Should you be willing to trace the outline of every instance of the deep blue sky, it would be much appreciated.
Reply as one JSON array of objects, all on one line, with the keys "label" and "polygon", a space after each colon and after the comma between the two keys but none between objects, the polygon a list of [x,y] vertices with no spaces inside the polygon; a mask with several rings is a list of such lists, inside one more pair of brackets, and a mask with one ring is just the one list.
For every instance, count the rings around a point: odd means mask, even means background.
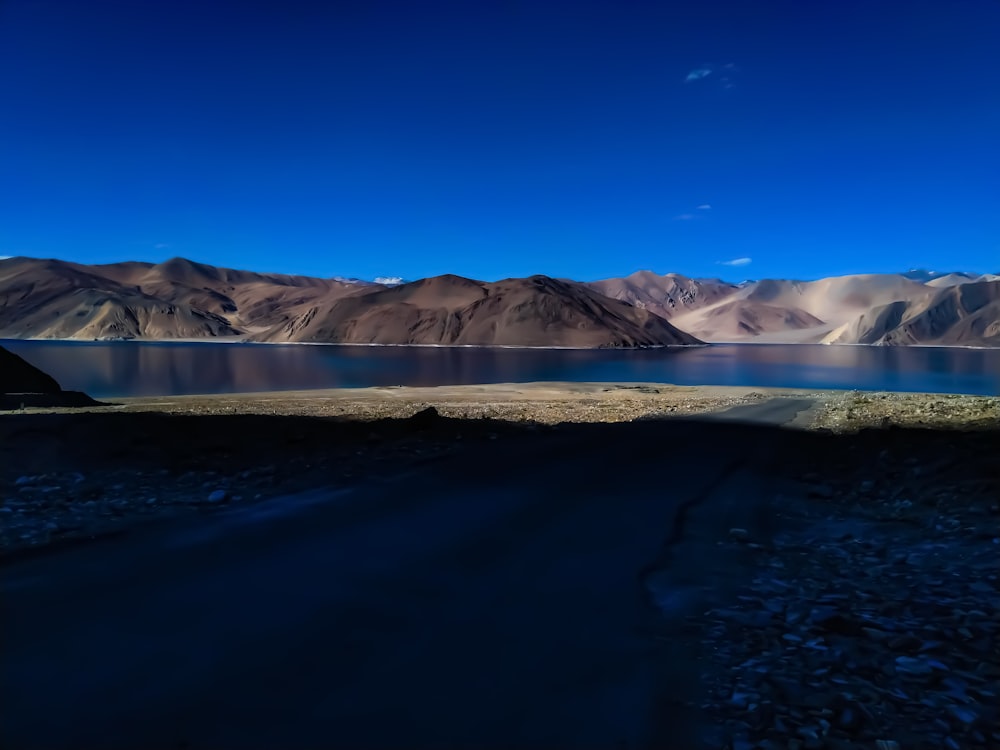
[{"label": "deep blue sky", "polygon": [[[1000,4],[997,0],[584,2],[579,1],[339,2],[0,0],[0,253],[96,262],[183,256],[212,264],[319,275],[419,277],[448,272],[486,279],[541,273],[591,280],[644,268],[702,276],[811,278],[840,273],[897,271],[915,267],[1000,271]],[[739,257],[753,262],[736,268],[719,264]]]}]

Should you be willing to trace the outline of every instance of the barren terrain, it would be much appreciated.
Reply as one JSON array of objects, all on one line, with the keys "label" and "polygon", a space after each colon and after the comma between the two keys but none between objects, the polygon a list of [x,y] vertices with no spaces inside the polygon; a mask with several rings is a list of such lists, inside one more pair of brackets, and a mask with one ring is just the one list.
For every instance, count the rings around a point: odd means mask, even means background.
[{"label": "barren terrain", "polygon": [[[120,400],[102,407],[0,413],[0,488],[7,643],[11,654],[0,677],[3,734],[14,747],[313,747],[331,740],[355,747],[671,746],[748,749],[905,747],[990,749],[1000,744],[998,620],[997,520],[1000,516],[1000,398],[675,387],[655,384],[544,384],[403,388]],[[135,669],[148,677],[136,692]]]}]

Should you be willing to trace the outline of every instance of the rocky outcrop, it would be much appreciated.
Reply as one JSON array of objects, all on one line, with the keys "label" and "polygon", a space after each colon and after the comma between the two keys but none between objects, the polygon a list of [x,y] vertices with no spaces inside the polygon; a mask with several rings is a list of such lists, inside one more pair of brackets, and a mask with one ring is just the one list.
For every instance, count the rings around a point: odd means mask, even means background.
[{"label": "rocky outcrop", "polygon": [[62,392],[60,385],[50,376],[13,353],[0,346],[0,394],[58,394]]}]

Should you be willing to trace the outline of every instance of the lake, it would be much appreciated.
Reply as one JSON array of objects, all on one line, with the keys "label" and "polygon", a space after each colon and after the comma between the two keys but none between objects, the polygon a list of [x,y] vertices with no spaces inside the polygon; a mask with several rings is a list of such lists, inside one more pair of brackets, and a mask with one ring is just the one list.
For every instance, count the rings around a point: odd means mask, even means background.
[{"label": "lake", "polygon": [[1,344],[55,377],[66,390],[82,390],[97,398],[395,385],[426,386],[499,382],[576,381],[658,382],[685,385],[723,385],[906,391],[1000,395],[1000,349],[738,344],[691,348],[632,350],[573,350],[283,345],[262,345],[235,343],[85,342],[3,340]]}]

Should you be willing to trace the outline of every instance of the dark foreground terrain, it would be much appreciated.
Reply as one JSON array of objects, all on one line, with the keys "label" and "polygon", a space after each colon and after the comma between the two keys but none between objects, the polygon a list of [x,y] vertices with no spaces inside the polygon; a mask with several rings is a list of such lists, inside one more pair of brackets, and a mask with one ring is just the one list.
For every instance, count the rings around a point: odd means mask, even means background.
[{"label": "dark foreground terrain", "polygon": [[[3,561],[4,656],[0,668],[0,744],[6,748],[297,748],[594,747],[873,748],[879,740],[908,748],[998,748],[1000,596],[1000,431],[871,430],[847,436],[782,428],[811,403],[789,399],[739,407],[718,417],[550,427],[421,416],[369,423],[286,416],[195,416],[113,413],[0,416],[0,486],[8,519],[49,506],[55,517],[69,504],[95,502],[107,524],[86,535],[54,527],[46,545],[10,548]],[[129,507],[138,492],[155,509],[169,498],[188,497],[138,523],[105,497],[120,497]]]}]

